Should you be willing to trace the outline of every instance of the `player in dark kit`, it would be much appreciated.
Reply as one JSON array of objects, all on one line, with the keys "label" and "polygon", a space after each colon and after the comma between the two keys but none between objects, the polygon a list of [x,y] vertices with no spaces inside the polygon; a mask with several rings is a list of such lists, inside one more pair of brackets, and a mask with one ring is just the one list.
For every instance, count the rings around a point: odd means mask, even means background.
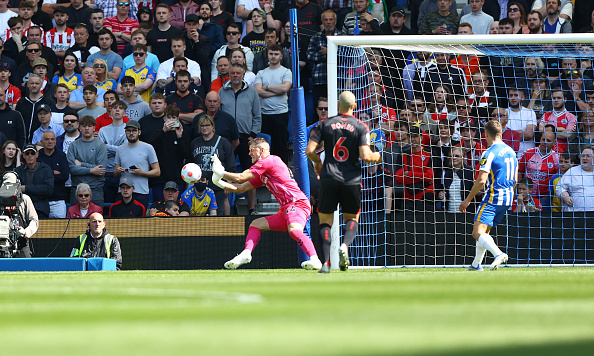
[{"label": "player in dark kit", "polygon": [[[323,244],[324,264],[319,273],[330,273],[330,247],[331,241],[330,234],[334,212],[340,202],[346,224],[346,231],[339,252],[340,259],[339,266],[342,271],[347,270],[349,265],[348,247],[353,241],[356,235],[360,211],[361,195],[361,160],[368,162],[382,163],[382,155],[378,152],[373,152],[370,148],[370,139],[368,127],[353,116],[353,112],[356,107],[356,98],[352,92],[346,91],[341,93],[339,100],[339,115],[320,121],[319,125],[312,129],[306,151],[307,156],[314,162],[314,168],[320,179],[320,188],[318,205],[320,226],[320,234]],[[323,142],[326,154],[323,164],[316,152],[316,147]]]}]

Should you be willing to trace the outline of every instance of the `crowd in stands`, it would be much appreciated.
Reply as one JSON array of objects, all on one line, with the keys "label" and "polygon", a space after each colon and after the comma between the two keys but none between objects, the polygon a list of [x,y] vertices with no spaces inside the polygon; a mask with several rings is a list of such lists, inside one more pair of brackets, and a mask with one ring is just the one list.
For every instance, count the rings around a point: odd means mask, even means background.
[{"label": "crowd in stands", "polygon": [[[19,174],[23,191],[31,197],[40,218],[84,218],[101,210],[111,217],[230,215],[234,210],[227,193],[212,184],[212,154],[217,154],[228,172],[251,167],[248,142],[258,136],[268,138],[272,153],[289,163],[290,150],[288,93],[292,85],[289,9],[297,9],[299,62],[302,81],[316,108],[308,123],[313,124],[328,115],[327,35],[360,35],[553,34],[594,31],[594,3],[582,0],[470,0],[459,14],[455,0],[409,0],[407,12],[399,0],[328,0],[320,1],[252,0],[160,1],[72,0],[68,3],[52,0],[0,0],[0,174],[12,169]],[[371,177],[386,176],[386,212],[407,208],[454,211],[471,187],[480,157],[486,145],[481,128],[488,119],[499,120],[505,128],[503,140],[518,152],[522,182],[514,209],[523,212],[543,209],[594,210],[592,196],[592,144],[594,140],[594,71],[589,60],[545,58],[481,58],[424,52],[395,55],[381,49],[367,49],[369,83],[356,114],[370,125],[374,149],[383,150],[385,164],[372,170]],[[188,161],[200,165],[204,179],[187,187],[179,172]],[[257,207],[255,191],[246,194],[250,213]],[[581,53],[593,53],[590,45],[579,45]]]}]

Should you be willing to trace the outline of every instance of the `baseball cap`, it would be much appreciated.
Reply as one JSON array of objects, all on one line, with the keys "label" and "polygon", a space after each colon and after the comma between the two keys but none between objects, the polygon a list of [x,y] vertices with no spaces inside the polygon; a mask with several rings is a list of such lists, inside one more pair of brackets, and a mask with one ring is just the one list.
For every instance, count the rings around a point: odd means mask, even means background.
[{"label": "baseball cap", "polygon": [[173,181],[168,181],[164,186],[164,190],[171,189],[176,189],[174,190],[178,191],[178,188],[177,183],[176,183]]},{"label": "baseball cap", "polygon": [[140,126],[139,122],[136,120],[131,120],[127,122],[125,128],[132,127],[136,128],[140,130],[141,129]]},{"label": "baseball cap", "polygon": [[33,68],[41,65],[45,66],[49,68],[48,64],[46,60],[47,59],[41,58],[37,58],[33,63]]},{"label": "baseball cap", "polygon": [[199,23],[199,17],[195,14],[188,14],[186,17],[185,22],[189,22],[190,21],[194,22]]},{"label": "baseball cap", "polygon": [[28,144],[26,144],[23,149],[23,153],[27,151],[32,150],[36,152],[37,152],[37,150],[36,146],[30,143]]},{"label": "baseball cap", "polygon": [[416,126],[413,126],[409,128],[409,134],[412,135],[419,135],[419,137],[422,133],[421,129],[420,128]]},{"label": "baseball cap", "polygon": [[51,111],[50,107],[46,104],[42,104],[37,108],[36,113],[37,115],[40,111],[44,110],[48,112],[52,112]]},{"label": "baseball cap", "polygon": [[393,6],[390,11],[390,15],[395,14],[393,13],[398,13],[403,16],[405,16],[405,11],[403,7],[399,6]]},{"label": "baseball cap", "polygon": [[62,13],[67,14],[67,12],[66,7],[62,6],[58,6],[54,9],[54,13],[58,12]]},{"label": "baseball cap", "polygon": [[134,182],[129,178],[122,178],[120,181],[120,182],[119,186],[124,185],[131,186],[129,187],[134,187]]}]

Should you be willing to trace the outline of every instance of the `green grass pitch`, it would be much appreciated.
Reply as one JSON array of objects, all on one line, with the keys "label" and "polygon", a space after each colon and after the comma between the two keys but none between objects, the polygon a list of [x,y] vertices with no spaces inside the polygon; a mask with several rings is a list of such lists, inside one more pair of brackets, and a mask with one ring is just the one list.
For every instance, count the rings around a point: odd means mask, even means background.
[{"label": "green grass pitch", "polygon": [[85,273],[0,273],[0,331],[3,338],[0,355],[333,355],[588,355],[594,350],[594,268],[503,268],[495,272],[465,272],[461,269],[395,269],[334,271],[326,276],[302,270],[156,271]]}]

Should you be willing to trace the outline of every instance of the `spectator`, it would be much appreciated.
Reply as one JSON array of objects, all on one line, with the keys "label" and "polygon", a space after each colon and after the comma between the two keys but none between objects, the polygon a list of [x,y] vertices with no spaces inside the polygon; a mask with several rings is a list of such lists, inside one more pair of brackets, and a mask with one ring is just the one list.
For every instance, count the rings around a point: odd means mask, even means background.
[{"label": "spectator", "polygon": [[27,139],[27,133],[26,135],[27,128],[20,112],[11,109],[10,105],[6,101],[6,91],[0,86],[0,130],[6,137],[9,140],[15,141],[17,147],[23,147]]},{"label": "spectator", "polygon": [[212,10],[212,6],[207,2],[203,2],[199,7],[199,20],[197,24],[197,31],[201,34],[209,38],[210,42],[210,50],[209,55],[214,54],[216,50],[225,44],[222,27],[217,24],[213,21],[211,21]]},{"label": "spectator", "polygon": [[[96,119],[95,133],[99,132],[100,128],[109,125],[113,122],[111,115],[111,105],[120,99],[118,94],[112,90],[108,90],[103,96],[105,106],[106,110],[106,113]],[[130,119],[126,116],[124,116],[124,123],[127,123]]]},{"label": "spectator", "polygon": [[84,93],[83,88],[88,85],[95,86],[97,89],[97,96],[98,94],[97,105],[100,106],[104,106],[103,98],[106,92],[104,89],[98,88],[96,87],[97,82],[96,75],[95,71],[93,67],[87,66],[82,71],[81,77],[82,79],[82,87],[78,89],[72,91],[69,100],[69,106],[75,110],[79,110],[85,107],[86,103],[84,99]]},{"label": "spectator", "polygon": [[[125,71],[135,65],[134,55],[132,53],[134,45],[138,44],[142,44],[147,45],[146,34],[141,30],[139,29],[132,32],[131,39],[130,43],[126,45],[126,48],[124,52],[123,66],[122,71]],[[149,51],[147,51],[147,56],[145,61],[148,67],[152,68],[153,70],[157,71],[161,63],[160,62],[157,56]]]},{"label": "spectator", "polygon": [[[32,26],[27,33],[25,46],[28,46],[29,43],[41,43],[41,52],[37,51],[31,52],[25,51],[21,51],[16,58],[14,58],[17,63],[27,63],[28,61],[32,65],[34,60],[40,57],[45,59],[49,63],[49,68],[48,73],[54,74],[54,70],[58,67],[58,59],[54,52],[47,46],[43,45],[42,30],[39,26]],[[18,76],[15,80],[19,80]]]},{"label": "spectator", "polygon": [[472,93],[468,96],[471,105],[474,109],[479,108],[491,108],[496,106],[496,100],[491,94],[488,88],[490,84],[490,78],[487,71],[484,69],[479,69],[471,74],[471,83]]},{"label": "spectator", "polygon": [[154,216],[164,217],[179,216],[180,216],[180,208],[178,203],[174,201],[167,201],[164,205],[164,210],[162,211],[158,211]]},{"label": "spectator", "polygon": [[170,10],[168,5],[164,3],[161,3],[156,6],[155,13],[155,18],[159,26],[153,28],[146,36],[148,51],[156,54],[160,62],[164,62],[173,55],[170,44],[173,38],[183,35],[182,34],[181,30],[175,27],[170,24]]},{"label": "spectator", "polygon": [[[256,76],[253,72],[249,71],[246,64],[246,59],[245,54],[242,49],[238,48],[232,50],[230,55],[231,65],[235,63],[241,64],[245,72],[244,76],[244,80],[251,86],[255,85]],[[268,49],[266,49],[266,53],[268,53]]]},{"label": "spectator", "polygon": [[104,59],[99,58],[92,64],[91,64],[96,74],[97,81],[96,86],[106,91],[113,90],[117,89],[117,83],[115,80],[107,78],[107,64]]},{"label": "spectator", "polygon": [[434,175],[430,165],[431,157],[431,153],[424,151],[421,141],[421,132],[419,128],[411,127],[410,132],[411,149],[410,153],[404,153],[397,158],[401,159],[396,163],[400,168],[394,174],[395,183],[404,185],[404,196],[406,209],[417,211],[433,211],[435,202],[434,183]]},{"label": "spectator", "polygon": [[494,34],[499,34],[499,21],[494,21],[491,25],[489,30],[489,34],[493,35]]},{"label": "spectator", "polygon": [[[470,100],[461,96],[460,98],[456,100],[456,107],[457,113],[456,118],[453,122],[455,126],[455,132],[460,133],[460,127],[464,125],[467,127],[470,127],[474,130],[478,130],[482,128],[480,124],[477,119],[471,116]],[[470,125],[466,125],[467,122]]]},{"label": "spectator", "polygon": [[[20,61],[17,62],[22,63],[18,68],[14,78],[15,84],[19,85],[23,88],[25,88],[30,75],[33,73],[34,63],[42,54],[41,50],[42,46],[40,43],[32,42],[27,42],[26,48],[26,52],[28,60]],[[48,65],[49,69],[48,72],[53,72],[53,68]]]},{"label": "spectator", "polygon": [[8,2],[7,0],[4,0],[0,1],[0,37],[4,43],[7,40],[6,35],[8,30],[10,29],[8,25],[8,20],[13,17],[17,17],[19,15],[18,14],[8,9]]},{"label": "spectator", "polygon": [[27,142],[31,142],[33,134],[41,125],[39,121],[34,119],[34,115],[41,104],[46,104],[49,108],[56,104],[54,101],[40,92],[43,80],[38,74],[31,74],[27,85],[29,89],[29,94],[20,99],[16,107],[16,111],[20,112],[23,118],[25,125],[26,138]]},{"label": "spectator", "polygon": [[[119,12],[120,6],[118,2],[110,0],[95,0],[95,9],[103,9],[105,13],[105,17],[109,17],[116,16]],[[137,19],[138,5],[138,1],[132,0],[126,6],[129,10],[127,16],[133,19]]]},{"label": "spectator", "polygon": [[573,163],[570,156],[569,152],[566,152],[559,155],[559,170],[557,174],[553,175],[549,181],[549,185],[548,190],[549,194],[549,198],[551,202],[551,211],[556,212],[562,212],[562,204],[560,198],[560,194],[558,184],[561,178],[569,169],[573,167]]},{"label": "spectator", "polygon": [[[471,190],[474,182],[474,168],[470,167],[464,163],[464,153],[462,148],[458,147],[453,147],[450,152],[448,159],[449,167],[443,170],[436,186],[436,191],[438,191],[438,200],[443,203],[443,209],[448,212],[453,213],[459,212],[459,205]],[[471,211],[476,210],[472,206]]]},{"label": "spectator", "polygon": [[[558,4],[560,8],[560,17],[566,20],[571,22],[572,20],[574,9],[574,1],[570,0],[559,0]],[[543,16],[547,16],[548,10],[549,10],[548,5],[548,1],[544,0],[534,0],[532,4],[532,10],[540,12]],[[582,6],[578,6],[579,11],[584,11],[582,10],[588,11],[583,3]]]},{"label": "spectator", "polygon": [[236,28],[240,30],[239,33],[240,37],[245,36],[247,32],[246,29],[247,20],[252,10],[258,7],[258,2],[253,0],[238,0],[236,3],[235,14],[236,20],[241,21],[242,29]]},{"label": "spectator", "polygon": [[121,199],[112,204],[109,209],[109,217],[114,218],[135,218],[144,217],[146,214],[146,210],[145,206],[135,199],[134,200],[133,194],[135,190],[135,184],[130,178],[122,178],[119,186],[121,194]]},{"label": "spectator", "polygon": [[582,150],[580,157],[580,165],[570,168],[563,176],[560,180],[557,186],[557,193],[563,203],[563,212],[582,211],[594,211],[594,191],[593,152],[592,148],[586,148]]},{"label": "spectator", "polygon": [[207,178],[210,181],[209,186],[215,193],[217,205],[217,215],[230,215],[230,208],[225,191],[213,184],[211,179],[213,174],[211,157],[216,154],[223,164],[226,170],[236,170],[235,156],[230,143],[225,139],[214,133],[214,121],[209,115],[203,115],[198,122],[202,136],[194,139],[191,144],[190,156],[189,160],[199,165],[202,171],[202,176]]},{"label": "spectator", "polygon": [[3,174],[8,171],[12,171],[15,168],[21,166],[21,151],[14,140],[6,140],[2,146],[2,149],[0,153],[0,173]]},{"label": "spectator", "polygon": [[[107,164],[107,153],[105,144],[98,139],[93,134],[96,122],[91,116],[85,116],[79,119],[79,128],[81,132],[81,137],[70,144],[67,154],[72,181],[72,185],[78,186],[79,183],[86,183],[90,186],[92,193],[92,201],[101,208],[103,205],[103,188],[105,180],[104,176]],[[74,201],[75,192],[72,190],[70,201]]]},{"label": "spectator", "polygon": [[473,32],[476,34],[489,34],[490,27],[494,20],[492,16],[483,12],[483,7],[485,3],[485,0],[469,0],[469,4],[471,8],[471,13],[462,16],[460,20],[461,23],[469,23],[472,27]]},{"label": "spectator", "polygon": [[[322,13],[321,18],[323,27],[322,31],[317,33],[311,38],[307,52],[307,58],[313,67],[311,76],[313,84],[312,93],[314,102],[317,102],[320,97],[326,97],[328,88],[327,67],[327,36],[345,35],[343,32],[336,28],[337,20],[336,14],[331,10],[327,10]],[[257,63],[260,63],[261,54],[258,54],[254,60],[254,67],[257,68],[256,72],[262,69]],[[283,52],[283,61],[290,62],[290,58],[288,53]],[[270,47],[273,43],[266,42],[267,47]],[[268,51],[266,50],[263,52],[267,55]],[[269,64],[267,57],[265,63]],[[275,45],[276,43],[276,31],[275,33]],[[284,64],[285,67],[290,68]]]},{"label": "spectator", "polygon": [[[8,30],[4,30],[2,33],[4,47],[3,50],[3,54],[14,61],[18,59],[19,53],[23,51],[27,40],[26,36],[23,35],[23,20],[19,16],[8,18],[7,24]],[[15,68],[19,68],[17,67],[15,62]]]},{"label": "spectator", "polygon": [[[111,31],[117,40],[118,53],[122,55],[126,43],[130,42],[132,30],[133,31],[138,28],[138,21],[130,16],[131,6],[131,2],[117,2],[116,8],[118,13],[114,17],[110,17],[106,8],[100,7],[96,5],[97,8],[103,8],[106,14],[106,17],[104,25],[107,30]],[[133,11],[134,15],[137,11]]]},{"label": "spectator", "polygon": [[[219,91],[223,86],[229,79],[230,60],[227,56],[223,56],[218,58],[216,68],[218,75],[212,82],[210,87],[212,91]],[[242,73],[245,73],[245,69],[243,69]]]},{"label": "spectator", "polygon": [[569,147],[569,151],[571,155],[579,154],[584,148],[594,147],[594,111],[588,111],[582,113],[578,132]]},{"label": "spectator", "polygon": [[431,34],[446,35],[457,34],[458,26],[460,22],[460,18],[457,14],[457,11],[453,12],[449,9],[452,3],[452,0],[437,0],[438,10],[427,14],[423,19],[419,27],[418,34]]},{"label": "spectator", "polygon": [[177,91],[166,97],[166,103],[169,105],[174,105],[179,108],[180,111],[179,118],[187,131],[190,132],[192,123],[195,116],[203,112],[204,104],[202,98],[192,93],[188,90],[191,82],[190,72],[182,70],[176,74],[175,81]]},{"label": "spectator", "polygon": [[105,145],[107,152],[107,162],[105,176],[105,183],[103,187],[104,197],[104,203],[112,203],[116,201],[117,197],[117,189],[119,185],[119,179],[114,176],[115,158],[118,147],[126,142],[124,116],[127,105],[121,101],[116,101],[110,105],[110,110],[112,121],[112,123],[99,129],[98,137]]},{"label": "spectator", "polygon": [[[429,13],[438,10],[437,0],[412,0],[408,7],[411,11],[411,28],[414,33],[418,33],[418,29],[421,25],[423,21],[425,16]],[[454,13],[457,12],[457,7],[456,0],[453,0],[451,6],[450,4],[449,10]],[[468,12],[463,12],[464,15]],[[465,6],[469,8],[469,5]],[[470,12],[470,10],[467,11]]]},{"label": "spectator", "polygon": [[415,33],[408,28],[405,24],[406,20],[406,14],[404,8],[400,6],[393,6],[390,10],[388,21],[384,21],[380,28],[383,34],[390,35],[410,35]]},{"label": "spectator", "polygon": [[[138,92],[138,90],[135,84],[135,78],[130,76],[126,76],[121,79],[119,86],[123,93],[123,101],[127,106],[126,113],[127,117],[133,120],[138,120],[146,115],[152,113],[148,104]],[[150,93],[150,89],[145,91]]]},{"label": "spectator", "polygon": [[[362,19],[366,19],[369,22],[376,20],[371,14],[368,10],[369,6],[369,0],[353,0],[353,9],[354,11],[345,16],[342,32],[349,35],[358,35],[362,30],[360,23]],[[296,3],[300,6],[303,4]]]},{"label": "spectator", "polygon": [[164,111],[167,105],[164,95],[160,93],[156,93],[151,96],[151,98],[149,106],[151,113],[144,116],[139,120],[139,124],[143,129],[140,136],[140,140],[148,143],[152,144],[152,138],[154,134],[162,129],[163,125],[163,121]]},{"label": "spectator", "polygon": [[[61,135],[56,137],[56,149],[62,152],[67,155],[68,149],[71,143],[82,136],[79,130],[78,117],[77,113],[73,110],[70,111],[67,111],[64,115],[63,122],[65,133]],[[65,202],[70,203],[72,183],[70,173],[67,180],[64,184],[65,190]],[[68,170],[70,171],[70,167]]]},{"label": "spectator", "polygon": [[561,8],[561,0],[546,0],[546,12],[547,16],[543,22],[543,33],[548,34],[572,33],[572,28],[570,20],[560,16]]},{"label": "spectator", "polygon": [[[538,120],[543,116],[545,112],[553,110],[552,100],[551,95],[549,88],[549,83],[547,77],[543,74],[539,74],[538,77],[533,80],[529,81],[531,84],[529,98],[529,103],[528,108],[534,111]],[[531,61],[526,61],[526,65],[529,66]]]},{"label": "spectator", "polygon": [[522,139],[518,153],[518,158],[525,150],[535,147],[534,140],[534,134],[537,129],[536,113],[533,110],[525,108],[521,104],[524,98],[524,92],[515,88],[508,88],[508,100],[509,104],[508,113],[508,122],[507,124],[510,129],[516,131],[521,135]]},{"label": "spectator", "polygon": [[64,152],[56,150],[56,137],[54,133],[50,131],[48,131],[43,134],[41,142],[43,149],[38,152],[38,160],[48,165],[53,171],[54,187],[52,195],[49,198],[49,218],[65,218],[67,213],[65,199],[65,183],[69,178],[69,170],[67,158]]},{"label": "spectator", "polygon": [[74,45],[66,50],[66,54],[73,54],[82,65],[85,66],[88,58],[92,53],[99,51],[98,46],[89,46],[89,34],[88,29],[86,25],[81,23],[75,25],[73,34],[75,42]]},{"label": "spectator", "polygon": [[[174,59],[174,63],[172,77],[171,79],[175,78],[178,72],[183,71],[187,72],[188,68],[188,60],[184,57],[179,57]],[[163,95],[168,96],[175,93],[178,89],[177,85],[175,80],[171,80],[167,79],[165,83],[170,82],[162,88],[158,85],[156,86],[155,91],[158,92],[163,93]],[[192,78],[190,78],[190,83],[188,89],[190,93],[197,95],[201,98],[204,97],[204,89],[200,86],[196,84]]]},{"label": "spectator", "polygon": [[446,53],[435,53],[437,65],[428,70],[426,79],[423,85],[424,94],[429,98],[425,101],[431,101],[431,96],[436,90],[438,86],[445,86],[452,95],[459,96],[463,96],[467,91],[467,83],[463,70],[450,64],[450,54]]},{"label": "spectator", "polygon": [[208,115],[213,118],[215,125],[215,131],[219,135],[227,139],[231,144],[234,150],[239,146],[239,134],[237,124],[234,118],[228,113],[220,109],[221,101],[219,93],[212,91],[206,95],[206,111],[196,116],[193,121],[192,128],[192,137],[194,138],[201,135],[200,130],[198,126],[198,122],[201,116]]},{"label": "spectator", "polygon": [[49,198],[52,194],[54,189],[54,182],[52,168],[45,163],[37,161],[38,155],[37,148],[31,144],[27,144],[23,149],[24,164],[14,169],[21,181],[21,189],[22,193],[26,193],[31,199],[37,213],[40,218],[48,218],[50,213]]},{"label": "spectator", "polygon": [[508,4],[507,15],[514,23],[513,28],[513,34],[529,34],[530,32],[526,22],[526,14],[524,8],[520,3],[516,2],[512,2]]},{"label": "spectator", "polygon": [[191,206],[190,214],[193,216],[216,216],[218,207],[214,191],[208,187],[208,180],[206,177],[202,176],[199,182],[194,184],[183,193],[181,201]]},{"label": "spectator", "polygon": [[460,123],[460,141],[459,146],[463,148],[464,154],[464,164],[470,167],[475,168],[479,166],[479,161],[483,154],[486,149],[481,143],[480,140],[476,140],[476,128],[470,120]]},{"label": "spectator", "polygon": [[[502,127],[502,141],[509,146],[516,152],[519,152],[520,145],[521,139],[520,133],[512,130],[507,127],[508,119],[508,113],[506,109],[498,108],[494,108],[491,114],[491,119],[499,121]],[[487,146],[487,142],[483,132],[481,142],[485,148]]]},{"label": "spectator", "polygon": [[86,104],[86,107],[78,111],[80,117],[88,115],[91,116],[95,119],[102,115],[106,113],[106,109],[97,105],[97,88],[92,85],[86,85],[83,89],[83,97]]},{"label": "spectator", "polygon": [[414,96],[422,95],[426,97],[428,96],[423,93],[423,86],[428,77],[427,76],[429,69],[436,66],[436,63],[430,58],[432,53],[420,51],[416,53],[417,60],[405,66],[402,74],[403,86],[408,100],[412,100]]},{"label": "spectator", "polygon": [[140,44],[136,44],[133,49],[135,65],[121,74],[120,79],[120,84],[118,87],[118,92],[122,93],[123,78],[128,77],[133,78],[135,87],[134,92],[140,95],[143,100],[147,103],[150,101],[151,90],[154,82],[156,79],[156,72],[151,68],[146,65],[147,46]]},{"label": "spectator", "polygon": [[210,60],[210,39],[198,32],[199,16],[192,14],[186,17],[185,30],[183,38],[186,45],[184,53],[188,60],[191,60],[198,63],[201,69],[200,74],[201,75],[199,84],[204,82],[204,91],[208,90],[211,81]]},{"label": "spectator", "polygon": [[[39,75],[43,80],[40,90],[44,95],[50,98],[54,97],[54,92],[55,84],[51,82],[48,78],[48,65],[47,61],[43,58],[39,58],[34,61],[33,66],[33,72]],[[26,87],[24,91],[25,97],[28,93],[28,88]]]},{"label": "spectator", "polygon": [[[169,203],[170,202],[176,203],[178,208],[178,212],[177,216],[190,216],[190,206],[185,202],[179,199],[179,188],[177,183],[173,181],[166,182],[162,191],[161,195],[163,199],[157,201],[156,197],[152,200],[154,200],[149,211],[149,216],[155,216],[158,212],[162,212],[166,210]],[[156,191],[153,189],[153,193]],[[214,192],[213,194],[213,200],[214,198]]]},{"label": "spectator", "polygon": [[150,179],[149,183],[153,190],[153,200],[156,201],[164,199],[161,195],[165,183],[169,181],[175,181],[183,190],[184,182],[181,177],[180,173],[185,163],[185,158],[188,157],[191,140],[191,131],[184,128],[180,121],[180,111],[178,107],[169,104],[164,110],[164,114],[161,120],[162,124],[161,129],[153,133],[150,141],[160,162],[161,174]]},{"label": "spectator", "polygon": [[[56,26],[50,30],[45,35],[45,44],[52,49],[58,58],[64,58],[66,51],[75,44],[74,31],[72,28],[68,28],[66,24],[69,18],[66,8],[62,6],[57,6],[53,15]],[[73,0],[78,1],[82,4],[82,0]]]},{"label": "spectator", "polygon": [[148,206],[149,200],[149,178],[158,177],[161,173],[160,166],[154,148],[149,144],[139,141],[139,136],[141,132],[139,123],[135,120],[130,120],[126,125],[125,130],[128,143],[118,146],[115,159],[114,177],[129,178],[134,184],[135,191],[134,196],[144,207]]},{"label": "spectator", "polygon": [[[264,32],[264,37],[265,47],[263,51],[259,52],[254,55],[253,68],[253,72],[256,73],[261,70],[265,68],[269,65],[267,51],[267,47],[268,47],[274,44],[278,44],[278,31],[273,28],[267,28]],[[281,65],[287,68],[291,69],[291,58],[289,53],[283,48],[283,58],[281,62]],[[246,69],[247,67],[247,61],[246,63]]]},{"label": "spectator", "polygon": [[56,84],[62,83],[66,85],[69,90],[74,90],[78,88],[82,83],[81,70],[78,62],[78,58],[73,54],[68,53],[64,55],[62,64],[59,69],[59,74],[54,76],[52,82]]},{"label": "spectator", "polygon": [[[81,0],[71,0],[70,5],[65,9],[68,15],[68,19],[67,26],[73,28],[77,25],[82,23],[83,24],[89,25],[90,23],[91,8]],[[55,12],[60,6],[59,6],[54,9],[54,14]]]},{"label": "spectator", "polygon": [[[92,26],[88,27],[89,31],[89,39],[88,43],[90,47],[94,47],[101,48],[98,37],[100,33],[104,28],[105,19],[104,12],[101,8],[96,8],[92,9],[91,13],[90,22]],[[117,54],[117,40],[113,33],[107,32],[110,36],[112,40],[110,50]],[[117,78],[111,78],[116,80]]]},{"label": "spectator", "polygon": [[550,179],[558,172],[559,166],[559,154],[553,149],[555,144],[555,132],[544,132],[541,137],[539,146],[528,150],[519,158],[519,163],[518,172],[520,176],[528,178],[532,183],[532,190],[530,193],[535,197],[543,201],[543,205],[547,207],[551,204],[548,200],[548,188]]},{"label": "spectator", "polygon": [[545,112],[539,125],[539,131],[544,132],[545,125],[549,124],[555,127],[558,151],[561,153],[567,151],[568,142],[574,135],[577,129],[577,117],[565,109],[565,103],[566,101],[564,91],[559,88],[552,90],[552,95],[553,111]]},{"label": "spectator", "polygon": [[92,202],[92,191],[89,185],[85,183],[79,183],[76,189],[76,195],[78,203],[68,208],[67,218],[85,218],[89,217],[92,213],[102,213],[102,208]]},{"label": "spectator", "polygon": [[10,83],[10,80],[12,75],[11,68],[14,68],[7,62],[0,62],[0,87],[4,90],[5,94],[5,101],[11,109],[15,109],[17,103],[21,97],[21,90],[14,85]]},{"label": "spectator", "polygon": [[543,21],[544,17],[543,16],[539,11],[535,10],[532,10],[527,16],[527,24],[529,31],[530,34],[542,34],[543,32]]},{"label": "spectator", "polygon": [[437,122],[444,118],[446,118],[452,121],[457,117],[456,112],[456,108],[451,92],[448,87],[441,85],[435,86],[433,102],[428,106],[427,110],[427,114],[430,118]]},{"label": "spectator", "polygon": [[110,79],[118,80],[122,72],[123,64],[122,57],[111,49],[113,43],[112,34],[109,30],[104,28],[98,32],[98,41],[100,50],[87,58],[87,62],[94,63],[96,59],[100,58],[105,60],[108,65],[108,75]]},{"label": "spectator", "polygon": [[[236,22],[232,14],[222,9],[221,10],[222,0],[208,0],[212,7],[212,18],[213,22],[217,24],[223,28],[223,32],[226,32],[227,27],[231,24]],[[269,9],[263,8],[267,13],[267,20],[270,15],[271,11],[269,0],[265,0]],[[187,22],[187,16],[186,19]]]},{"label": "spectator", "polygon": [[33,133],[31,143],[36,144],[41,142],[43,133],[48,131],[52,132],[57,136],[61,135],[65,132],[62,126],[52,121],[52,117],[51,110],[49,106],[45,104],[38,105],[36,112],[36,116],[40,124],[39,128]]},{"label": "spectator", "polygon": [[519,213],[527,212],[532,213],[542,211],[543,207],[540,200],[531,194],[532,186],[530,179],[526,179],[519,181],[516,185],[516,196],[512,205],[511,211]]},{"label": "spectator", "polygon": [[[223,87],[219,92],[221,102],[223,111],[235,118],[239,134],[239,145],[236,147],[235,152],[239,158],[242,171],[248,169],[252,164],[249,154],[249,142],[260,134],[262,121],[260,104],[257,90],[253,87],[248,86],[243,79],[244,71],[243,67],[239,65],[234,65],[230,72],[231,78]],[[255,211],[255,193],[248,193],[248,208]]]},{"label": "spectator", "polygon": [[[179,36],[171,39],[171,49],[173,53],[173,57],[161,63],[157,72],[157,79],[156,77],[157,84],[160,88],[164,88],[166,85],[174,80],[173,73],[174,62],[176,58],[184,57],[184,53],[186,49],[185,41],[183,37]],[[196,85],[201,85],[201,69],[199,64],[192,60],[188,60],[188,64],[187,66],[193,80]]]},{"label": "spectator", "polygon": [[[219,57],[223,56],[230,57],[230,51],[235,48],[241,48],[246,55],[246,61],[248,70],[253,70],[253,60],[254,56],[252,51],[248,48],[243,46],[238,42],[241,36],[241,31],[239,30],[239,26],[235,24],[231,24],[227,29],[226,36],[227,44],[220,47],[215,53],[212,59],[211,72],[211,78],[217,78],[217,71],[216,67],[217,63]],[[239,5],[238,7],[244,5]]]},{"label": "spectator", "polygon": [[[249,19],[252,23],[252,30],[245,35],[242,40],[242,45],[246,47],[250,48],[254,55],[262,51],[266,48],[264,38],[264,24],[266,20],[266,14],[264,10],[259,8],[255,8],[257,9],[252,10],[250,14]],[[202,5],[201,6],[201,13],[202,11]]]},{"label": "spectator", "polygon": [[73,110],[68,106],[69,102],[70,92],[68,88],[65,84],[56,84],[54,93],[54,97],[56,101],[55,106],[51,107],[52,113],[52,120],[59,124],[63,124],[63,117],[66,112]]},{"label": "spectator", "polygon": [[190,14],[199,14],[199,7],[198,3],[191,0],[181,0],[171,6],[171,15],[169,23],[173,26],[179,30],[183,31],[185,22]]}]

